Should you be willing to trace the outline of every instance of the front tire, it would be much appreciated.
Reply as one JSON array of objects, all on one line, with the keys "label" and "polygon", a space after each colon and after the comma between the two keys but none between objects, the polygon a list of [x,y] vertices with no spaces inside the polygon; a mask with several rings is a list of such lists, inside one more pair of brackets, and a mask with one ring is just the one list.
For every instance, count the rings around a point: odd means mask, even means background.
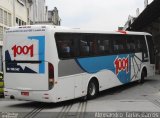
[{"label": "front tire", "polygon": [[147,73],[144,68],[141,73],[141,76],[140,83],[144,84],[143,83],[145,82],[145,78],[147,75]]},{"label": "front tire", "polygon": [[97,97],[99,91],[98,86],[98,85],[97,81],[93,80],[91,80],[88,85],[87,95],[87,99],[95,99],[93,98]]}]

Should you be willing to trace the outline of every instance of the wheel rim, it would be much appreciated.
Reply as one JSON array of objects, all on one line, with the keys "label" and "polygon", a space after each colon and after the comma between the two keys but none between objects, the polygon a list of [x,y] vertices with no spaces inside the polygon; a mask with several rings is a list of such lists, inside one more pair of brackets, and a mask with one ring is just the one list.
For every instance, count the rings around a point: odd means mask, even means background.
[{"label": "wheel rim", "polygon": [[89,87],[89,94],[92,96],[94,96],[96,92],[96,87],[94,83],[91,83]]}]

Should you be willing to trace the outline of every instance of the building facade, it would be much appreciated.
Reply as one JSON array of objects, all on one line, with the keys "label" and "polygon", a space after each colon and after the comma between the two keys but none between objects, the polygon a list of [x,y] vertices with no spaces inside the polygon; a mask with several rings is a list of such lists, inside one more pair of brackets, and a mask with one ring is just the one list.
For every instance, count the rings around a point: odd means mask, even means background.
[{"label": "building facade", "polygon": [[123,30],[125,30],[133,23],[136,18],[137,17],[134,17],[130,15],[129,14],[128,19],[123,28]]},{"label": "building facade", "polygon": [[3,37],[3,33],[6,27],[21,25],[23,25],[27,24],[27,10],[25,4],[22,0],[0,0],[0,41],[2,41]]},{"label": "building facade", "polygon": [[47,21],[48,17],[48,8],[45,4],[46,1],[44,0],[27,0],[26,2],[28,3],[27,7],[28,11],[28,19],[30,23],[31,24],[35,24],[36,22],[40,22]]},{"label": "building facade", "polygon": [[45,21],[36,21],[35,24],[40,24],[53,25],[58,25],[59,26],[61,22],[61,20],[59,16],[58,10],[55,6],[53,10],[49,10],[48,12],[48,7],[46,7],[46,12],[48,13],[44,13],[47,15],[45,15],[46,19]]},{"label": "building facade", "polygon": [[55,25],[60,25],[61,24],[61,20],[59,16],[58,10],[55,6],[54,9],[49,11],[48,12],[48,21],[53,23]]}]

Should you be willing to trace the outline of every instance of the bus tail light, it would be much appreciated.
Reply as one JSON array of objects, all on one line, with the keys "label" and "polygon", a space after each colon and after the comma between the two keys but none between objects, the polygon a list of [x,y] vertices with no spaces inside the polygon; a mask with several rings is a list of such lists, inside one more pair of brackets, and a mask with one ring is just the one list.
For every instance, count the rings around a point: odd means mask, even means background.
[{"label": "bus tail light", "polygon": [[50,63],[48,63],[48,77],[49,81],[48,79],[49,83],[49,90],[51,90],[53,88],[54,84],[54,66]]}]

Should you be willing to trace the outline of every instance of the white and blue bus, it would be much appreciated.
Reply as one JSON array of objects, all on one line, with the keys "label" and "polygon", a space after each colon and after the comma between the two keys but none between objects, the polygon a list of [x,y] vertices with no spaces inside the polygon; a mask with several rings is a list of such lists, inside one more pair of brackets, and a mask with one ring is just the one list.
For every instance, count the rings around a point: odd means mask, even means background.
[{"label": "white and blue bus", "polygon": [[7,28],[6,33],[4,37],[3,60],[5,89],[4,92],[6,98],[11,98],[26,100],[46,102],[58,102],[68,100],[85,96],[89,99],[95,98],[99,92],[106,89],[136,81],[144,81],[145,77],[155,75],[155,60],[153,43],[151,35],[147,33],[122,31],[112,32],[93,30],[72,29],[55,26],[46,26],[38,25],[36,26],[24,26]]}]

